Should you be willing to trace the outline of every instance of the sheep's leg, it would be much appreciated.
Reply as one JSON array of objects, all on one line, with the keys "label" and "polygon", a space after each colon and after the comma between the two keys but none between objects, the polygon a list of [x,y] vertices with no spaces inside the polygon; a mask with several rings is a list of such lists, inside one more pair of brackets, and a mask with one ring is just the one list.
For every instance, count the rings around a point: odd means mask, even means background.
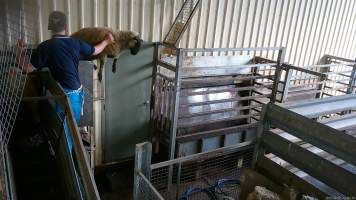
[{"label": "sheep's leg", "polygon": [[116,71],[116,67],[117,59],[116,57],[113,61],[112,68],[112,72],[115,73]]},{"label": "sheep's leg", "polygon": [[105,60],[104,59],[100,59],[99,62],[99,67],[98,78],[101,83],[102,80],[102,75],[103,69],[105,62]]}]

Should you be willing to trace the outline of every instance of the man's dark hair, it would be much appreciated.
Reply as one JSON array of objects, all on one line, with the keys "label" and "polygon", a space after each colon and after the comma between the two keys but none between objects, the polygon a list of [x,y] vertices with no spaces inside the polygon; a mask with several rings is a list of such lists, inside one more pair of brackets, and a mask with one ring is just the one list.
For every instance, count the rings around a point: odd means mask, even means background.
[{"label": "man's dark hair", "polygon": [[55,32],[59,32],[64,31],[67,25],[67,19],[66,15],[62,12],[58,11],[54,11],[49,15],[48,30]]}]

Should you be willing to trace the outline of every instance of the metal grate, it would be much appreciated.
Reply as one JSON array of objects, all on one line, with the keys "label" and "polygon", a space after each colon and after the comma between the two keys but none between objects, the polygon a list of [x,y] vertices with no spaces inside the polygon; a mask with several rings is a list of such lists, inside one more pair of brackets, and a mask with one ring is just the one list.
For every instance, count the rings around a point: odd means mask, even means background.
[{"label": "metal grate", "polygon": [[194,15],[196,10],[197,10],[200,0],[186,0],[183,4],[183,5],[175,20],[166,36],[165,37],[164,42],[173,45],[177,45],[187,26]]},{"label": "metal grate", "polygon": [[[137,189],[139,199],[151,199],[152,195],[157,198],[157,192],[165,199],[211,199],[210,197],[214,197],[213,199],[238,199],[240,188],[240,177],[245,169],[251,166],[253,155],[253,144],[247,141],[246,143],[217,149],[212,151],[193,155],[150,165],[150,174],[149,182],[141,181]],[[145,177],[140,171],[136,175]],[[136,162],[138,161],[138,157],[136,157]],[[143,167],[142,171],[146,171]]]},{"label": "metal grate", "polygon": [[[2,199],[9,199],[11,195],[9,185],[7,183],[6,157],[7,145],[9,141],[17,115],[27,77],[26,73],[22,73],[25,66],[29,63],[29,59],[31,56],[31,44],[35,44],[35,37],[34,37],[36,28],[34,7],[31,3],[31,1],[19,0],[2,0],[0,8],[0,82],[0,154],[1,171],[0,173],[2,190],[0,191]],[[17,59],[21,56],[28,58],[26,59]]]},{"label": "metal grate", "polygon": [[138,176],[138,187],[139,191],[138,192],[138,197],[137,195],[136,199],[155,200],[162,200],[163,198],[153,186],[147,178],[141,173],[139,173]]},{"label": "metal grate", "polygon": [[[31,44],[35,44],[35,37],[34,37],[36,28],[34,7],[29,1],[19,0],[4,0],[0,10],[1,15],[0,24],[2,30],[0,34],[0,107],[0,151],[3,152],[9,140],[16,118],[17,112],[19,107],[26,81],[26,73],[23,73],[24,68],[29,64],[29,59],[31,56]],[[19,59],[21,57],[24,59]]]},{"label": "metal grate", "polygon": [[[220,197],[231,197],[235,199],[238,197],[239,189],[236,183],[220,189],[224,192],[219,191],[217,185],[225,180],[238,180],[243,170],[250,166],[252,159],[253,151],[247,151],[245,152],[232,153],[208,159],[201,158],[194,161],[178,163],[174,165],[172,183],[169,187],[169,166],[159,168],[152,170],[151,181],[152,185],[159,191],[165,199],[175,199],[189,196],[189,199],[208,199],[209,193],[203,191],[208,189]],[[197,190],[197,192],[193,192],[193,190]]]}]

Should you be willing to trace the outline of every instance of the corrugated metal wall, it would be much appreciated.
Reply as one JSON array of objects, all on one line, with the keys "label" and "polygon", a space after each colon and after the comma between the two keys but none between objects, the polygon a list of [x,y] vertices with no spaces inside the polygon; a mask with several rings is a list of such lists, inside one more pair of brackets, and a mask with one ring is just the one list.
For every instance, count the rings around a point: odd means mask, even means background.
[{"label": "corrugated metal wall", "polygon": [[[181,42],[181,47],[244,47],[267,46],[285,46],[287,50],[286,55],[286,61],[299,65],[311,64],[317,62],[325,53],[350,58],[356,57],[356,28],[355,24],[356,14],[356,0],[202,0],[201,8],[193,19],[192,24],[188,29]],[[116,29],[129,29],[139,31],[145,40],[152,41],[158,41],[162,40],[184,0],[32,0],[38,8],[39,42],[48,38],[47,24],[49,12],[53,10],[61,10],[67,13],[70,19],[70,32],[82,27],[93,26],[109,26]]]}]

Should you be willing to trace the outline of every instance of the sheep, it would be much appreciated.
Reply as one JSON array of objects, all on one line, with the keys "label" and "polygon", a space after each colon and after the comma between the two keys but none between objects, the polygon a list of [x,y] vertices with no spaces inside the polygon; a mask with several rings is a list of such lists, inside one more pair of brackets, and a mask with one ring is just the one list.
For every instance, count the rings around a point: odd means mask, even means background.
[{"label": "sheep", "polygon": [[116,60],[122,51],[129,48],[132,55],[136,55],[140,49],[142,42],[138,34],[138,33],[130,31],[115,31],[112,29],[104,27],[91,27],[89,28],[83,28],[72,34],[71,37],[77,38],[82,40],[93,46],[99,43],[105,38],[108,33],[112,34],[114,38],[114,42],[106,47],[101,53],[95,56],[91,56],[88,60],[99,60],[99,68],[98,77],[100,82],[102,79],[102,70],[104,65],[106,61],[107,55],[115,58],[112,68],[113,73],[117,72],[116,71]]}]

